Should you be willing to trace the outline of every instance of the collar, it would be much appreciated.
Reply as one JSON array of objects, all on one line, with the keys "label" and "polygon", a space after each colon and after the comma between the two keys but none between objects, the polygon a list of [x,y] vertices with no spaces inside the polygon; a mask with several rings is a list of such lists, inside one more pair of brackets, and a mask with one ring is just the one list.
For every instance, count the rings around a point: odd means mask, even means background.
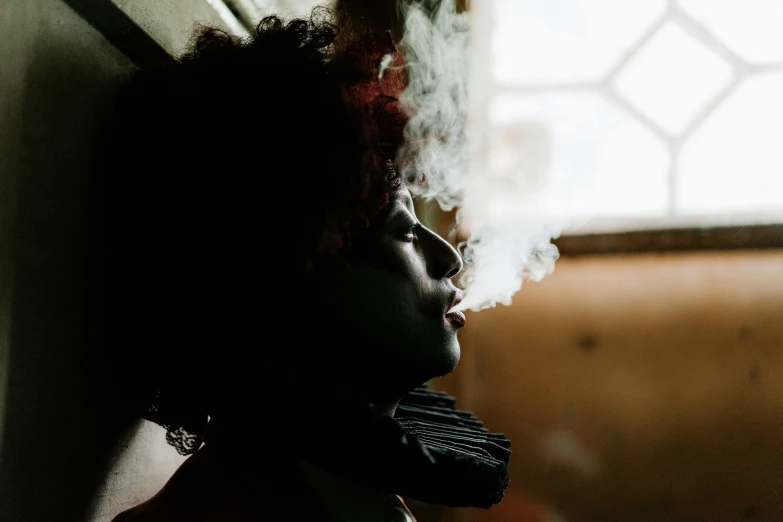
[{"label": "collar", "polygon": [[430,503],[450,506],[488,508],[500,502],[509,483],[508,464],[510,456],[510,442],[504,435],[489,432],[472,413],[457,409],[453,397],[424,385],[408,393],[399,404],[394,418],[377,414],[370,404],[354,410],[350,415],[333,411],[320,416],[301,418],[291,426],[296,426],[294,439],[303,456],[330,472],[381,488],[394,494]]}]

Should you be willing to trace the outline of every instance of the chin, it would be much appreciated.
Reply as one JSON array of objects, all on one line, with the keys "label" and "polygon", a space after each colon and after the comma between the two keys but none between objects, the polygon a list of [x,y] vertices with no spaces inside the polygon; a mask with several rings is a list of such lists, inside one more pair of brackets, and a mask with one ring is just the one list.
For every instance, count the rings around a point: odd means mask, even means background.
[{"label": "chin", "polygon": [[454,371],[459,363],[460,357],[460,346],[456,339],[454,341],[446,346],[444,346],[436,360],[433,361],[431,372],[431,378],[444,376]]},{"label": "chin", "polygon": [[445,374],[453,372],[456,368],[459,362],[461,353],[459,344],[458,343],[452,351],[447,367],[447,371]]},{"label": "chin", "polygon": [[[428,350],[421,344],[409,344],[407,348],[413,348],[406,357],[398,358],[393,364],[378,363],[382,370],[378,373],[374,373],[367,385],[386,395],[403,395],[432,379],[444,376],[454,371],[460,359],[460,346],[454,339],[454,342],[440,344],[437,350],[432,350],[432,344],[427,345]],[[425,357],[421,356],[426,353]]]}]

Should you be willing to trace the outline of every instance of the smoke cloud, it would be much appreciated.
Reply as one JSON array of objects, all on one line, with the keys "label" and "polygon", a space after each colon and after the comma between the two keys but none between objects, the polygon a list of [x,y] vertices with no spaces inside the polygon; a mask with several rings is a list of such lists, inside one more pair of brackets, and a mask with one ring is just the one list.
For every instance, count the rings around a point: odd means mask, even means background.
[{"label": "smoke cloud", "polygon": [[[559,236],[564,224],[553,218],[554,194],[542,173],[546,160],[542,139],[527,140],[543,147],[532,147],[526,160],[505,168],[501,165],[476,165],[471,156],[482,152],[482,146],[491,139],[475,123],[481,120],[470,97],[481,96],[476,92],[469,92],[471,64],[469,13],[457,13],[453,0],[442,0],[433,8],[420,3],[403,1],[399,6],[404,17],[404,33],[400,44],[408,71],[409,82],[399,101],[411,109],[411,117],[404,131],[406,140],[398,156],[404,158],[398,168],[414,195],[437,200],[443,210],[456,209],[457,225],[461,230],[469,230],[469,236],[459,247],[466,265],[458,281],[465,291],[465,299],[455,310],[479,310],[501,304],[508,305],[525,280],[537,281],[553,271],[559,252],[550,240]],[[526,135],[541,138],[533,132]]]}]

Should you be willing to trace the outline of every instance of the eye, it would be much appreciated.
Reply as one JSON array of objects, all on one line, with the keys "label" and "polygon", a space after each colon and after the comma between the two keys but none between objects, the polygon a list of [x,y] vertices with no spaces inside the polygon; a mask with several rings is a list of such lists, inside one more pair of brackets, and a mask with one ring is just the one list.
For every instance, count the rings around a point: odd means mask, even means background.
[{"label": "eye", "polygon": [[401,231],[401,235],[402,239],[406,242],[412,242],[416,239],[416,235],[418,231],[419,225],[418,223],[413,223]]}]

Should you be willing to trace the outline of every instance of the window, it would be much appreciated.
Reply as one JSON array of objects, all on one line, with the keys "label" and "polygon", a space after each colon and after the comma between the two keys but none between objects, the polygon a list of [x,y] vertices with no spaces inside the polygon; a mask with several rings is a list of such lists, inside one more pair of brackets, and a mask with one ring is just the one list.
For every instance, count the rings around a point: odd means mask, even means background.
[{"label": "window", "polygon": [[[776,0],[646,0],[639,2],[609,0],[474,0],[471,4],[474,49],[473,82],[484,101],[474,119],[472,136],[481,136],[477,161],[483,172],[545,195],[551,212],[565,212],[577,219],[579,231],[614,231],[681,226],[716,226],[783,223],[783,37],[783,3]],[[498,205],[514,203],[498,200]]]}]

